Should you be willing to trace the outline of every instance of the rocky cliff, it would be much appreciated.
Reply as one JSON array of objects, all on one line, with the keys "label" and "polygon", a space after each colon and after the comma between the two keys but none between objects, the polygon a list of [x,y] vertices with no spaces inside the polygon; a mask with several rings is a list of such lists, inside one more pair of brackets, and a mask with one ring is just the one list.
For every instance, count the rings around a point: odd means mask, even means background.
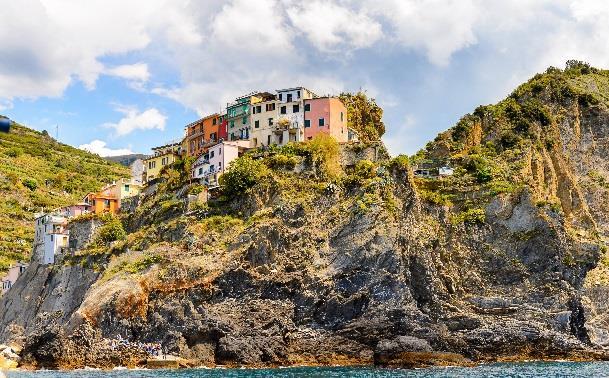
[{"label": "rocky cliff", "polygon": [[[380,144],[335,146],[328,139],[252,153],[238,160],[224,180],[222,192],[214,192],[206,204],[192,198],[204,189],[187,181],[177,166],[130,204],[130,212],[120,218],[128,236],[114,241],[92,236],[54,267],[31,266],[0,304],[0,328],[5,342],[23,343],[23,365],[52,368],[138,364],[145,355],[135,344],[160,342],[170,353],[201,365],[373,364],[411,366],[541,358],[598,359],[607,357],[609,258],[605,244],[609,223],[606,213],[608,195],[609,73],[572,61],[565,70],[552,69],[534,77],[497,105],[480,107],[438,137],[413,158],[389,158]],[[427,178],[414,177],[413,166],[453,166],[454,176]],[[133,343],[118,349],[108,347],[119,335]]]}]

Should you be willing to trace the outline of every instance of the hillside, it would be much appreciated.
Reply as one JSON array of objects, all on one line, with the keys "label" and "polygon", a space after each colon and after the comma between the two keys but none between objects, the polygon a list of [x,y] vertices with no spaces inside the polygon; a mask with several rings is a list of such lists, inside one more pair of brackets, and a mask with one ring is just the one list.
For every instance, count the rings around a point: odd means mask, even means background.
[{"label": "hillside", "polygon": [[10,264],[17,260],[27,259],[31,251],[34,233],[33,224],[33,214],[43,209],[48,210],[79,201],[87,192],[100,189],[104,184],[129,174],[128,169],[106,161],[98,156],[57,142],[46,134],[16,124],[9,134],[0,133],[0,210],[0,271],[7,269]]},{"label": "hillside", "polygon": [[135,161],[139,159],[145,159],[147,155],[141,154],[130,154],[128,155],[121,155],[117,156],[105,157],[105,159],[128,167]]},{"label": "hillside", "polygon": [[[57,368],[131,366],[139,365],[146,354],[135,343],[159,343],[192,365],[265,366],[287,365],[370,364],[411,367],[493,361],[543,359],[608,359],[609,338],[609,257],[607,251],[609,183],[609,72],[571,61],[565,70],[551,68],[527,82],[498,104],[479,107],[412,157],[389,157],[378,139],[385,127],[378,122],[379,108],[369,106],[376,116],[362,115],[358,131],[366,130],[367,143],[338,145],[328,137],[266,150],[253,150],[236,161],[208,202],[192,199],[205,188],[191,183],[179,165],[165,171],[159,183],[149,187],[129,204],[120,219],[93,219],[74,222],[69,226],[79,242],[75,252],[54,267],[33,264],[0,303],[0,339],[23,345],[24,366]],[[453,176],[427,178],[414,176],[414,169],[426,165],[432,170],[448,165],[454,168]],[[109,346],[119,335],[134,343],[117,350]],[[40,298],[35,305],[28,300],[34,295]]]}]

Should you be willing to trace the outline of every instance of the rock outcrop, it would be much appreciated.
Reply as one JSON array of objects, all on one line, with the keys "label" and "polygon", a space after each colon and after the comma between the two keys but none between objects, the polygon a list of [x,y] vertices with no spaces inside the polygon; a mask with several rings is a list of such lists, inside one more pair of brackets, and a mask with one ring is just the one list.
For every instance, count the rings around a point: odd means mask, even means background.
[{"label": "rock outcrop", "polygon": [[[267,366],[303,364],[375,364],[407,367],[474,363],[482,361],[565,358],[578,360],[607,358],[609,270],[606,244],[609,167],[606,144],[609,139],[609,105],[574,91],[588,80],[609,81],[606,73],[549,72],[528,82],[503,103],[478,110],[432,142],[419,157],[456,167],[453,178],[418,179],[403,158],[388,159],[380,147],[344,146],[340,159],[343,172],[338,178],[319,172],[324,162],[310,152],[288,149],[259,157],[270,167],[264,178],[235,198],[214,198],[198,209],[186,205],[188,194],[197,188],[169,173],[139,197],[123,220],[130,236],[92,254],[84,244],[64,265],[44,266],[33,264],[0,304],[0,327],[2,339],[23,344],[23,364],[50,368],[141,364],[147,355],[137,345],[160,342],[169,353],[200,365]],[[108,347],[117,338],[131,342],[119,350]]]}]

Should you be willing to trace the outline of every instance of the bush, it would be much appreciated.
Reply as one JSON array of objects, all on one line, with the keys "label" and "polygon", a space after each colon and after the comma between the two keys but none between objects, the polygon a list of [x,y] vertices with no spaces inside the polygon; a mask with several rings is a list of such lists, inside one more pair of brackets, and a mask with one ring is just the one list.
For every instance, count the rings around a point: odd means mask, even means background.
[{"label": "bush", "polygon": [[312,140],[307,142],[306,147],[310,154],[310,158],[319,175],[323,178],[334,178],[338,176],[341,170],[339,160],[339,146],[337,141],[331,136],[325,133],[318,133]]},{"label": "bush", "polygon": [[358,161],[355,167],[355,175],[360,178],[363,179],[369,179],[374,177],[375,175],[375,166],[373,162],[369,160],[362,160]]},{"label": "bush", "polygon": [[382,120],[383,110],[376,103],[374,99],[368,98],[365,92],[361,91],[355,94],[347,93],[341,93],[339,97],[347,109],[347,123],[349,127],[356,131],[361,142],[379,141],[385,132],[385,126]]},{"label": "bush", "polygon": [[101,226],[97,232],[96,241],[100,244],[108,244],[114,241],[120,240],[124,240],[127,235],[120,220],[113,216],[108,216],[105,224]]},{"label": "bush", "polygon": [[269,159],[267,163],[270,168],[278,169],[282,169],[293,170],[296,165],[297,161],[296,157],[283,154],[276,154]]},{"label": "bush", "polygon": [[407,171],[410,166],[410,160],[408,156],[406,155],[401,154],[392,159],[389,164],[390,167],[393,168]]},{"label": "bush", "polygon": [[246,155],[235,160],[230,164],[228,171],[223,174],[219,180],[222,187],[223,194],[229,197],[241,194],[261,181],[265,177],[269,175],[269,169],[260,161],[254,160],[249,156]]},{"label": "bush", "polygon": [[14,147],[12,148],[11,148],[6,151],[6,155],[10,157],[16,158],[22,155],[23,155],[24,152],[22,148]]},{"label": "bush", "polygon": [[37,181],[35,179],[27,178],[22,180],[22,183],[24,186],[32,191],[34,191],[37,189],[38,185]]},{"label": "bush", "polygon": [[469,209],[458,214],[452,217],[451,222],[455,225],[463,223],[472,225],[477,224],[483,224],[485,221],[485,213],[483,209],[479,209],[475,208],[476,209]]}]

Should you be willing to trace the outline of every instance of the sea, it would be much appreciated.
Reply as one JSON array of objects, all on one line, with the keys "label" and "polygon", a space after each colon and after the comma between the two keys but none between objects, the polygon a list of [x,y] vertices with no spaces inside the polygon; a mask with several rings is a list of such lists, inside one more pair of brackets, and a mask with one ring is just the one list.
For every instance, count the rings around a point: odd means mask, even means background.
[{"label": "sea", "polygon": [[6,376],[10,378],[76,378],[84,377],[89,378],[190,378],[209,377],[248,378],[252,377],[295,378],[352,377],[358,378],[369,377],[391,378],[396,377],[430,378],[447,377],[481,378],[486,377],[517,378],[526,377],[609,377],[609,362],[525,362],[521,363],[501,363],[482,365],[475,367],[451,367],[414,369],[410,370],[402,369],[386,369],[362,367],[305,367],[270,369],[219,369],[151,370],[123,370],[101,371],[86,370],[64,371],[8,372]]}]

